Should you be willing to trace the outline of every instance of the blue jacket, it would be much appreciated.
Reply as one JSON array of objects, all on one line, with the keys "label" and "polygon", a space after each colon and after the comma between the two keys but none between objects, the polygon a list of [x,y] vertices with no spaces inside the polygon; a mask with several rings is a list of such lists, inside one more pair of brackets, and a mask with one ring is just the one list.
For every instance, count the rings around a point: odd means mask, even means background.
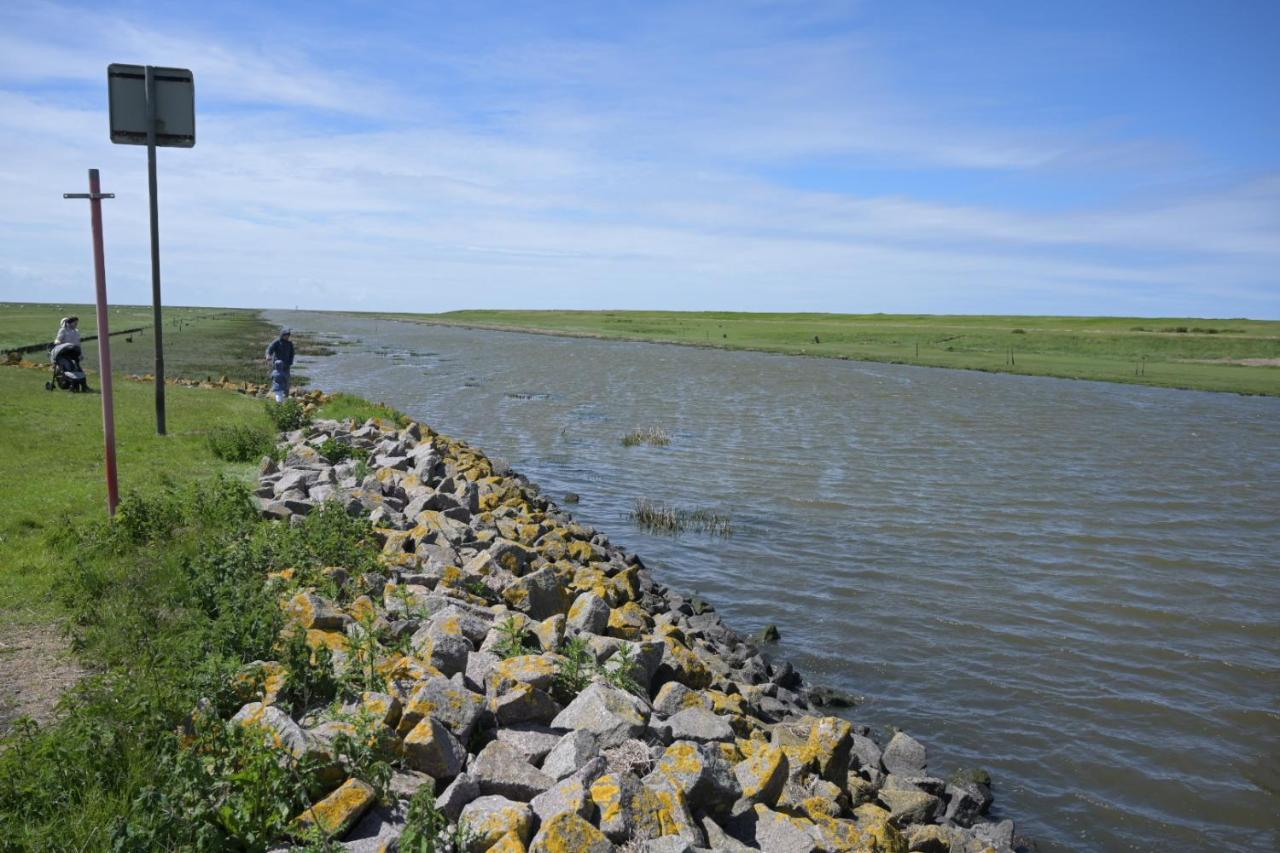
[{"label": "blue jacket", "polygon": [[282,362],[285,369],[288,370],[291,366],[294,360],[294,344],[290,341],[278,338],[267,347],[266,356],[274,362],[278,361]]}]

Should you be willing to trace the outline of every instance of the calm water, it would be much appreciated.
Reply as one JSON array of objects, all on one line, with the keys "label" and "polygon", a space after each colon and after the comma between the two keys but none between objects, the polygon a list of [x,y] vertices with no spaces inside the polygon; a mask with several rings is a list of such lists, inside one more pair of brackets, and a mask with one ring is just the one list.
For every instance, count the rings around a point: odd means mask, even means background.
[{"label": "calm water", "polygon": [[[296,328],[348,337],[338,356],[303,362],[315,385],[385,400],[447,433],[469,440],[528,475],[556,500],[569,490],[583,497],[574,513],[641,555],[664,583],[711,599],[734,627],[751,632],[772,621],[784,635],[778,650],[810,678],[866,697],[852,717],[875,727],[897,724],[928,744],[931,770],[943,776],[960,766],[985,766],[996,780],[997,806],[1047,850],[1274,850],[1280,843],[1278,740],[1280,725],[1280,400],[964,372],[455,329],[281,312]],[[731,513],[732,538],[647,536],[625,518],[636,497]],[[666,448],[621,447],[624,432],[651,424],[665,427],[674,439]]]}]

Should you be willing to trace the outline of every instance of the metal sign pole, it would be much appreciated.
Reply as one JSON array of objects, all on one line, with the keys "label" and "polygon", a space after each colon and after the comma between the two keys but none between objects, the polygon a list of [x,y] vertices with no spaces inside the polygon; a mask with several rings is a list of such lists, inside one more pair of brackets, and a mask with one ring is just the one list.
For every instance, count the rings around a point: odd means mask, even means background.
[{"label": "metal sign pole", "polygon": [[101,204],[102,198],[114,198],[114,194],[100,192],[99,170],[89,169],[89,194],[64,194],[64,198],[86,198],[90,200],[91,223],[95,272],[96,314],[100,368],[108,506],[109,515],[114,515],[119,501],[114,420],[113,393],[108,321]]},{"label": "metal sign pole", "polygon": [[156,101],[154,68],[147,64],[145,72],[146,111],[149,198],[150,204],[150,228],[155,361],[155,401],[157,434],[166,435],[165,383],[163,345],[159,248],[156,149]]}]

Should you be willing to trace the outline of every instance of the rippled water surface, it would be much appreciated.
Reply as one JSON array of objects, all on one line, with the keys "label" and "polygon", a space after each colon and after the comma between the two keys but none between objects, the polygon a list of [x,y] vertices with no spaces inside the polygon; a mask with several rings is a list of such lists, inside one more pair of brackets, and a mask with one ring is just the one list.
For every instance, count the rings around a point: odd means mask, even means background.
[{"label": "rippled water surface", "polygon": [[[381,399],[512,464],[558,500],[569,490],[582,495],[575,514],[643,556],[662,582],[709,598],[735,628],[750,631],[775,622],[784,636],[779,648],[809,678],[865,697],[853,718],[878,728],[897,724],[925,742],[936,775],[975,765],[991,770],[999,808],[1047,850],[1275,850],[1278,842],[1280,693],[1280,400],[1047,379],[470,330],[284,312],[277,316],[304,330],[347,337],[338,355],[302,362],[315,385]],[[731,538],[649,536],[626,519],[639,497],[731,514]],[[622,434],[651,424],[664,427],[674,439],[668,447],[622,447]]]}]

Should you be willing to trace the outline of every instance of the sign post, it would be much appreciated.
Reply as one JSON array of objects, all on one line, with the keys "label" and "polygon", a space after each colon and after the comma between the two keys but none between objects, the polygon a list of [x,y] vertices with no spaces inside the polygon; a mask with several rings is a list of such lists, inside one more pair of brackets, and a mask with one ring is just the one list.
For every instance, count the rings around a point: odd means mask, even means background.
[{"label": "sign post", "polygon": [[89,193],[64,193],[64,199],[86,199],[90,201],[91,224],[95,273],[96,311],[102,404],[108,504],[109,515],[114,516],[119,500],[115,440],[112,375],[110,351],[101,207],[101,198],[114,198],[114,194],[101,193],[98,169],[89,169]]},{"label": "sign post", "polygon": [[111,142],[147,145],[155,364],[156,423],[158,435],[166,434],[164,365],[160,276],[156,147],[194,147],[195,140],[194,85],[192,71],[185,69],[118,64],[107,67]]}]

